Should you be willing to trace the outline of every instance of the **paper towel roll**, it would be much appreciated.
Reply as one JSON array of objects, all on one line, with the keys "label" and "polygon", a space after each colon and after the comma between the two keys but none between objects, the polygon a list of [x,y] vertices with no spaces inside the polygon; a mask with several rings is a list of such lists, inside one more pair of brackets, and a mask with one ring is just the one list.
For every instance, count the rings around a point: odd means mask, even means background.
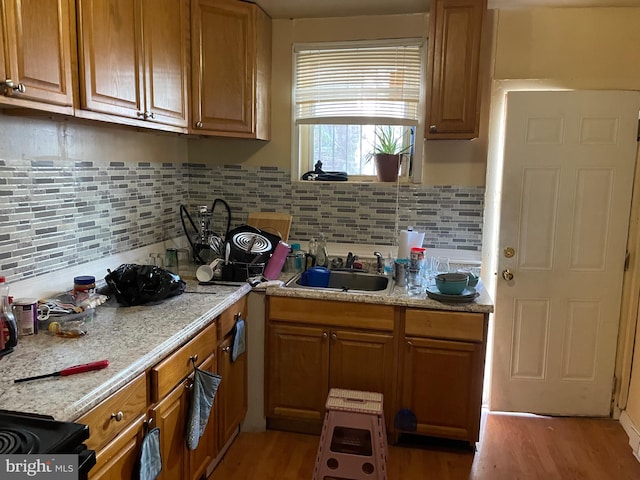
[{"label": "paper towel roll", "polygon": [[411,230],[400,230],[399,246],[398,251],[397,258],[409,258],[411,247],[422,247],[423,242],[425,233]]}]

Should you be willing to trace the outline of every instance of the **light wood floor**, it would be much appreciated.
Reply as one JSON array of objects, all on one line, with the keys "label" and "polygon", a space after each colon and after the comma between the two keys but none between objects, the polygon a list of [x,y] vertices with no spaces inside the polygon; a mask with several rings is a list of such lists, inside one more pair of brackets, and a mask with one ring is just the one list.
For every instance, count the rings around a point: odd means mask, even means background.
[{"label": "light wood floor", "polygon": [[[625,480],[640,479],[640,464],[633,455],[625,432],[617,421],[601,419],[534,417],[491,413],[486,416],[479,444],[475,453],[465,444],[454,442],[430,442],[414,443],[410,446],[390,446],[387,462],[388,480],[440,479],[447,480],[470,479],[493,480],[557,480]],[[272,431],[257,433],[241,432],[209,480],[311,480],[319,441],[318,436]]]}]

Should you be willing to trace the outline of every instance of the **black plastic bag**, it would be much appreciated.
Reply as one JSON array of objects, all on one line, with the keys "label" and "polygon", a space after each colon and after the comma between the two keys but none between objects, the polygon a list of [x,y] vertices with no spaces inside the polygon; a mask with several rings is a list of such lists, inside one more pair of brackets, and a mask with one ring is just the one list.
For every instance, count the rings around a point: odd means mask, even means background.
[{"label": "black plastic bag", "polygon": [[130,306],[163,300],[169,297],[183,294],[187,284],[177,275],[162,268],[150,265],[123,264],[114,271],[108,270],[105,280],[119,303],[126,306]]}]

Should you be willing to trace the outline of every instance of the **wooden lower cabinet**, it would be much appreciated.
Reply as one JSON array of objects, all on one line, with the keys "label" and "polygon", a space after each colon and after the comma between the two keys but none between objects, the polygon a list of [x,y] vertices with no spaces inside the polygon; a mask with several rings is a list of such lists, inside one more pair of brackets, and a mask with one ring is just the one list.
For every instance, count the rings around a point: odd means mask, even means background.
[{"label": "wooden lower cabinet", "polygon": [[417,429],[415,433],[432,436],[473,441],[477,441],[479,433],[482,389],[483,349],[481,344],[409,337],[406,341],[405,346],[402,398],[400,408],[409,408],[417,417]]},{"label": "wooden lower cabinet", "polygon": [[283,420],[295,430],[314,432],[318,433],[323,417],[329,382],[329,351],[328,332],[322,327],[270,323],[268,327],[268,357],[267,388],[265,393],[267,424],[283,425],[279,420]]},{"label": "wooden lower cabinet", "polygon": [[[196,479],[201,477],[209,464],[213,460],[216,442],[215,428],[210,421],[203,435],[200,439],[197,449],[192,451],[187,449],[186,442],[187,421],[189,413],[190,397],[193,384],[193,378],[189,377],[182,382],[151,410],[150,416],[153,420],[152,424],[160,429],[161,454],[163,467],[159,479],[171,480],[176,479]],[[208,371],[214,371],[215,357],[212,355],[203,362],[199,368]]]},{"label": "wooden lower cabinet", "polygon": [[[342,312],[353,306],[339,302],[327,302],[309,301],[308,310],[297,300],[270,308],[270,319],[267,330],[267,360],[266,405],[267,427],[312,433],[320,433],[324,417],[326,398],[331,387],[384,393],[386,425],[391,425],[395,394],[396,351],[393,332],[393,309],[366,306],[371,320],[363,318],[361,322],[351,316],[336,316],[336,312]],[[323,312],[331,325],[306,325],[305,320],[316,320]],[[291,323],[286,319],[291,313],[304,310],[316,313],[300,314],[297,323]],[[366,329],[370,325],[377,325],[389,331]],[[357,326],[362,328],[345,328],[340,324]],[[286,320],[277,321],[278,317]]]},{"label": "wooden lower cabinet", "polygon": [[218,444],[221,449],[233,436],[244,419],[248,409],[247,384],[248,378],[247,373],[247,354],[241,354],[234,363],[231,358],[231,349],[235,335],[230,334],[218,345],[218,372],[223,379],[218,390],[216,400],[219,418],[218,431]]},{"label": "wooden lower cabinet", "polygon": [[339,388],[383,393],[385,420],[389,431],[393,420],[394,393],[396,389],[395,378],[396,363],[395,359],[394,338],[392,333],[376,332],[364,332],[341,329],[331,331],[330,340],[329,388]]},{"label": "wooden lower cabinet", "polygon": [[124,479],[137,478],[138,472],[138,463],[140,452],[140,447],[144,433],[144,424],[146,420],[146,416],[141,414],[136,420],[105,447],[96,453],[96,466],[92,468],[89,474],[89,480],[120,480]]}]

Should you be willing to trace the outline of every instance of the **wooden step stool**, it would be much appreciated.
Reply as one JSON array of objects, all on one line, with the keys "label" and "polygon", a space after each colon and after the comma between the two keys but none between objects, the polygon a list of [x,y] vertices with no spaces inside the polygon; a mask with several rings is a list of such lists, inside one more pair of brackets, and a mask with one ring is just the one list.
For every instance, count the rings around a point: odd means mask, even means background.
[{"label": "wooden step stool", "polygon": [[386,480],[387,437],[383,411],[383,395],[379,393],[339,389],[331,389],[326,404],[326,411],[314,471],[313,480]]}]

